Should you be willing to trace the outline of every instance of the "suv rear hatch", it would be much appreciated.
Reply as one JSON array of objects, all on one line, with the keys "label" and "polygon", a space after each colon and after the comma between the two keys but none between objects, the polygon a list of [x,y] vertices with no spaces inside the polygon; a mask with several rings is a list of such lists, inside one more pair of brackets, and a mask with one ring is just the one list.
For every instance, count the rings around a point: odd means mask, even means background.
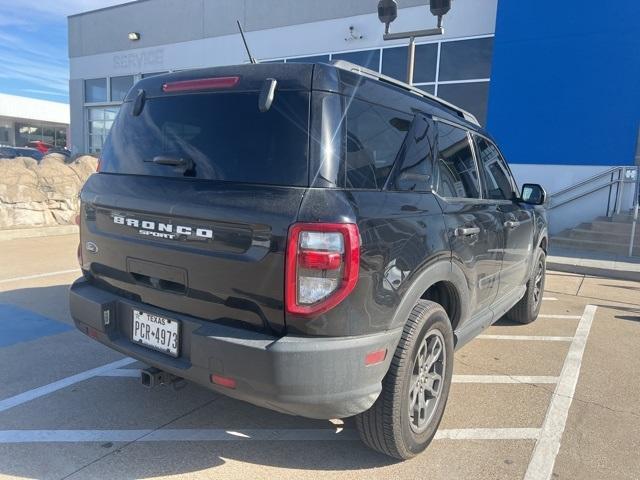
[{"label": "suv rear hatch", "polygon": [[[308,179],[309,118],[312,65],[249,65],[238,67],[227,67],[151,77],[136,84],[123,103],[102,152],[100,174],[91,176],[82,192],[81,260],[85,273],[94,283],[150,305],[212,321],[234,324],[263,331],[280,332],[284,327],[284,259],[288,226],[295,222]],[[273,78],[277,80],[275,99],[267,112],[259,109],[260,96]]]}]

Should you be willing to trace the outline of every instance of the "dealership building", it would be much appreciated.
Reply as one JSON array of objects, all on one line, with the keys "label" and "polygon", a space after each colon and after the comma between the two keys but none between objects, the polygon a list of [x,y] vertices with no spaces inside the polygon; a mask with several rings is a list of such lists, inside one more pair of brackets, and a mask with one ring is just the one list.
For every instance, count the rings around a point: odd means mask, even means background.
[{"label": "dealership building", "polygon": [[68,104],[0,93],[0,145],[23,147],[34,141],[39,141],[59,147],[65,147],[67,143],[70,113]]},{"label": "dealership building", "polygon": [[[518,2],[503,0],[453,0],[451,10],[444,18],[445,34],[417,39],[414,81],[417,87],[471,111],[498,141],[519,182],[539,182],[552,193],[610,167],[637,164],[640,109],[640,63],[637,57],[640,47],[635,26],[640,13],[637,1],[629,0],[616,1],[610,12],[602,3],[598,8],[566,2]],[[383,41],[384,27],[377,18],[377,0],[141,0],[69,17],[71,147],[74,152],[99,152],[127,91],[139,79],[157,73],[247,62],[247,55],[237,31],[236,19],[244,25],[253,55],[260,61],[311,62],[344,59],[402,80],[406,77],[407,40]],[[400,0],[397,20],[391,24],[391,32],[419,30],[435,26],[435,19],[429,12],[427,0]],[[593,207],[567,208],[567,216],[593,216]],[[599,205],[604,199],[591,202]]]}]

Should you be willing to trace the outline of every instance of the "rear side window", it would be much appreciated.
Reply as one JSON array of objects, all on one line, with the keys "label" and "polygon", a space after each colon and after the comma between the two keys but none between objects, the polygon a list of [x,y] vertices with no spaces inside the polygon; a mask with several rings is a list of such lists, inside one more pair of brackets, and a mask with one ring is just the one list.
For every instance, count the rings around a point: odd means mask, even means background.
[{"label": "rear side window", "polygon": [[485,182],[486,197],[490,199],[505,200],[512,200],[515,196],[515,191],[511,176],[504,160],[496,146],[487,140],[481,137],[475,136],[478,152],[479,162],[483,171]]},{"label": "rear side window", "polygon": [[471,145],[466,131],[448,124],[437,122],[437,156],[434,167],[434,189],[441,196],[447,198],[480,198],[480,183]]},{"label": "rear side window", "polygon": [[392,188],[398,191],[430,192],[432,188],[432,168],[436,137],[436,127],[433,121],[421,115],[416,115],[406,140],[401,160],[398,160],[399,164],[395,168]]},{"label": "rear side window", "polygon": [[[308,156],[309,92],[278,92],[270,109],[262,114],[258,108],[258,93],[214,93],[175,95],[147,99],[139,116],[133,116],[131,102],[125,102],[110,133],[102,153],[102,172],[173,177],[191,177],[200,179],[276,185],[303,186],[308,185]],[[182,159],[180,166],[165,163]]]},{"label": "rear side window", "polygon": [[412,117],[388,108],[354,99],[347,105],[346,126],[345,187],[357,189],[381,189],[384,185],[387,178],[399,154],[404,141],[411,124]]}]

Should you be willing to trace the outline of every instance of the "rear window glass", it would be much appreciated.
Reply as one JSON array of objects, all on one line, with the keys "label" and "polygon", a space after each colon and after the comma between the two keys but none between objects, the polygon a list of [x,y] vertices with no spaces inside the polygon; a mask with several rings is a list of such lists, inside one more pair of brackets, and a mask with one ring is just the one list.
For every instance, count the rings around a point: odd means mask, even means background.
[{"label": "rear window glass", "polygon": [[262,114],[258,108],[258,93],[236,93],[238,92],[177,95],[147,99],[139,116],[132,115],[133,102],[124,103],[102,151],[102,172],[192,178],[248,183],[300,186],[306,186],[308,182],[308,148],[309,92],[278,92],[270,109]]}]

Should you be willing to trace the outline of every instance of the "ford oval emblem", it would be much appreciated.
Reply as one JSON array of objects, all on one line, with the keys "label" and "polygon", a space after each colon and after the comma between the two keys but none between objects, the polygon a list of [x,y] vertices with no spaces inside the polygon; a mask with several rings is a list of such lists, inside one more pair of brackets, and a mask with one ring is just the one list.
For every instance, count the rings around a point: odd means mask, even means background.
[{"label": "ford oval emblem", "polygon": [[93,242],[90,241],[86,243],[86,250],[91,253],[96,254],[98,251],[98,246]]}]

